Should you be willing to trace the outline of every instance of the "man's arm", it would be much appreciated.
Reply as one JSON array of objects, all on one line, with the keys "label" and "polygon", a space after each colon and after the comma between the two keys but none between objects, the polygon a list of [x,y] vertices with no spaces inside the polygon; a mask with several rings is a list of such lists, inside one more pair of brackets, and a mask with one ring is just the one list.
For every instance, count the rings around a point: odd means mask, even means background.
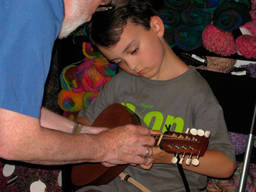
[{"label": "man's arm", "polygon": [[[41,110],[40,125],[42,127],[51,129],[68,133],[72,133],[74,128],[75,122],[58,114],[51,111],[43,107]],[[80,118],[76,121],[84,125],[88,125],[86,126],[82,126],[81,129],[80,133],[95,134],[99,133],[104,130],[106,130],[106,128],[101,127],[90,127],[88,126],[92,124],[86,119],[84,118]]]},{"label": "man's arm", "polygon": [[[62,164],[82,162],[108,162],[114,164],[133,163],[140,164],[144,162],[143,154],[145,154],[146,148],[145,146],[153,146],[154,140],[150,135],[150,131],[146,128],[133,125],[129,125],[105,131],[97,135],[89,134],[69,134],[64,132],[70,132],[73,128],[73,122],[67,121],[69,125],[59,125],[56,119],[56,128],[51,127],[53,124],[44,122],[42,125],[48,125],[48,129],[41,127],[38,119],[18,113],[4,109],[0,109],[0,156],[5,159],[10,160],[16,160],[34,163],[47,164]],[[63,132],[55,130],[62,130],[61,127],[65,127]]]}]

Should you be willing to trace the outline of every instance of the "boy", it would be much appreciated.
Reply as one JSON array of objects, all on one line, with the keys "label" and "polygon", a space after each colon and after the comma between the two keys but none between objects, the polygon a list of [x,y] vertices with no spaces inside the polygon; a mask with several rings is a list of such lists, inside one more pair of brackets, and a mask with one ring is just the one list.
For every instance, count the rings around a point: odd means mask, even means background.
[{"label": "boy", "polygon": [[[235,159],[233,147],[228,137],[222,109],[221,108],[207,83],[194,68],[187,65],[176,56],[164,39],[164,26],[161,19],[147,1],[135,0],[130,0],[125,6],[94,15],[91,22],[88,26],[88,33],[91,40],[110,61],[116,63],[122,69],[105,87],[89,107],[80,113],[80,118],[89,120],[92,123],[102,110],[114,103],[121,103],[136,113],[140,118],[143,125],[154,130],[166,131],[166,126],[170,125],[177,132],[185,132],[187,128],[194,127],[198,129],[209,130],[211,134],[208,148],[203,157],[200,158],[200,163],[198,166],[186,165],[186,157],[182,164],[191,191],[199,191],[205,188],[207,184],[207,176],[222,178],[230,177],[233,172],[235,167]],[[157,147],[154,147],[151,161],[147,162],[142,168],[137,166],[129,166],[124,172],[141,184],[153,192],[161,192],[170,191],[174,192],[185,191],[183,183],[177,168],[171,161],[174,155],[170,153],[167,153]],[[121,181],[119,176],[106,185],[97,186],[89,186],[79,191],[86,191],[90,189],[96,189],[97,191],[112,192],[116,191],[127,192],[141,191],[137,187],[130,183]]]}]

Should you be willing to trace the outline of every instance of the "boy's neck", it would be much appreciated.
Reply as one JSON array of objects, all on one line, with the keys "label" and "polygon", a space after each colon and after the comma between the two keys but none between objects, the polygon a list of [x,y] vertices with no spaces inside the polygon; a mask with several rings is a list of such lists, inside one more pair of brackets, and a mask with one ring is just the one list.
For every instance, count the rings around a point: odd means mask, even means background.
[{"label": "boy's neck", "polygon": [[168,44],[166,44],[165,49],[166,49],[165,53],[165,57],[163,66],[162,70],[164,74],[162,74],[166,77],[162,80],[169,80],[177,77],[181,75],[186,72],[189,68],[188,65],[183,62],[173,51]]}]

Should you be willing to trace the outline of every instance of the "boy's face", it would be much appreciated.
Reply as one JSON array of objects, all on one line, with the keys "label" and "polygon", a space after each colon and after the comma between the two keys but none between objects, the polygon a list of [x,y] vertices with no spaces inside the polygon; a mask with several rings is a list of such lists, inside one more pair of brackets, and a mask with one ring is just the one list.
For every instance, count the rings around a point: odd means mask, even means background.
[{"label": "boy's face", "polygon": [[155,16],[151,18],[151,27],[149,30],[145,29],[142,25],[135,24],[129,21],[128,21],[126,26],[125,26],[119,42],[111,47],[106,47],[98,46],[101,52],[112,62],[118,64],[121,68],[127,72],[138,76],[142,76],[149,79],[156,80],[162,80],[163,69],[164,53],[164,46],[163,39],[164,29],[162,21],[159,17]]}]

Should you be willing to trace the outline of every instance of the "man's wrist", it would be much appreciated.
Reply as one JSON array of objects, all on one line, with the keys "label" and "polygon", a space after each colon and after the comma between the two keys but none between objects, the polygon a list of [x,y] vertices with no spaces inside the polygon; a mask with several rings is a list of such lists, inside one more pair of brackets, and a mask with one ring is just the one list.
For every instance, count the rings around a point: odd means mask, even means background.
[{"label": "man's wrist", "polygon": [[72,133],[74,134],[78,134],[81,133],[81,128],[82,130],[83,125],[77,122],[76,121],[73,127]]}]

